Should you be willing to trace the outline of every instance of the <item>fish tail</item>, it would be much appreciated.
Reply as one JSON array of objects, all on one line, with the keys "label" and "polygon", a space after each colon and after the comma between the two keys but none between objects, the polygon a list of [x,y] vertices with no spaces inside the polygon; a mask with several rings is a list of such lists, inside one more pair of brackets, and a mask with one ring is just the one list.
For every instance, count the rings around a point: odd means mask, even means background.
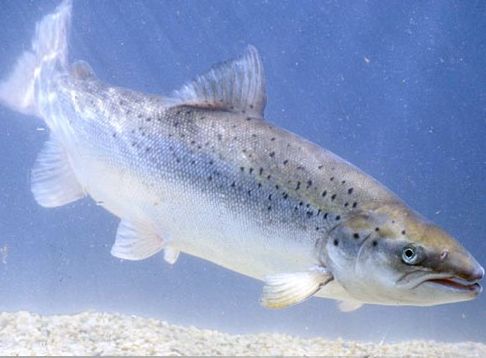
[{"label": "fish tail", "polygon": [[0,103],[11,109],[28,115],[41,116],[39,105],[39,93],[48,83],[53,74],[60,71],[65,71],[67,64],[68,47],[67,40],[70,24],[72,4],[72,0],[63,0],[54,12],[44,17],[36,26],[36,31],[32,43],[31,49],[20,55],[13,70],[6,79],[0,82]]}]

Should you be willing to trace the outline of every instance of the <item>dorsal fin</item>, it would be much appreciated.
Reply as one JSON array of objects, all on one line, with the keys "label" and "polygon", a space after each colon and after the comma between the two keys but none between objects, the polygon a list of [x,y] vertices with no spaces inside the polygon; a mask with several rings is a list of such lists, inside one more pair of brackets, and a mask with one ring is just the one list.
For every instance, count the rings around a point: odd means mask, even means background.
[{"label": "dorsal fin", "polygon": [[252,46],[248,46],[242,56],[232,61],[227,61],[212,67],[210,71],[184,86],[173,94],[178,105],[191,105],[202,107],[220,108],[230,111],[245,113],[262,119],[266,102],[265,83],[263,67],[260,57],[256,48]]}]

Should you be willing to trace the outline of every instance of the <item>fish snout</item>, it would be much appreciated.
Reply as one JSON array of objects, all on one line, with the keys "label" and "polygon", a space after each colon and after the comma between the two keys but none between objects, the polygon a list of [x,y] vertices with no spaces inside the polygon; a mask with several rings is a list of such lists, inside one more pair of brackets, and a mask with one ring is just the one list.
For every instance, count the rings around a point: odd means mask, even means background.
[{"label": "fish snout", "polygon": [[474,270],[470,273],[469,277],[469,281],[479,281],[483,278],[485,273],[485,270],[478,262]]},{"label": "fish snout", "polygon": [[476,261],[474,257],[468,253],[464,253],[455,257],[451,254],[451,261],[448,266],[451,268],[451,273],[455,274],[459,278],[468,282],[478,282],[484,277],[485,271],[483,267]]}]

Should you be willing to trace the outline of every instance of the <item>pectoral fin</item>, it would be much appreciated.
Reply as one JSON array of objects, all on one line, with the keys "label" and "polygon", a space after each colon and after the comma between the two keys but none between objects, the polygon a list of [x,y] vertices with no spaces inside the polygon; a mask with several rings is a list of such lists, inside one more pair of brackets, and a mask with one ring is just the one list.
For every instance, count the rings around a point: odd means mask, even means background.
[{"label": "pectoral fin", "polygon": [[263,294],[261,300],[261,304],[265,307],[275,309],[285,308],[303,301],[315,294],[319,289],[333,279],[332,274],[322,267],[316,267],[304,272],[277,274],[268,276],[264,279],[266,284],[263,289]]}]

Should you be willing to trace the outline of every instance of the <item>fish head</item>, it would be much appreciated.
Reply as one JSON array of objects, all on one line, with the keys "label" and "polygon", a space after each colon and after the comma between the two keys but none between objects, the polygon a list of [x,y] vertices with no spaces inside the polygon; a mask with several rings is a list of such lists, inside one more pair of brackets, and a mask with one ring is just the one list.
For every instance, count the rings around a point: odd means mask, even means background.
[{"label": "fish head", "polygon": [[401,204],[379,205],[371,210],[364,210],[349,217],[331,231],[324,251],[325,261],[334,277],[353,298],[365,303],[395,305],[408,305],[425,306],[471,300],[477,296],[482,290],[479,282],[484,275],[484,269],[464,247],[446,232]]}]

